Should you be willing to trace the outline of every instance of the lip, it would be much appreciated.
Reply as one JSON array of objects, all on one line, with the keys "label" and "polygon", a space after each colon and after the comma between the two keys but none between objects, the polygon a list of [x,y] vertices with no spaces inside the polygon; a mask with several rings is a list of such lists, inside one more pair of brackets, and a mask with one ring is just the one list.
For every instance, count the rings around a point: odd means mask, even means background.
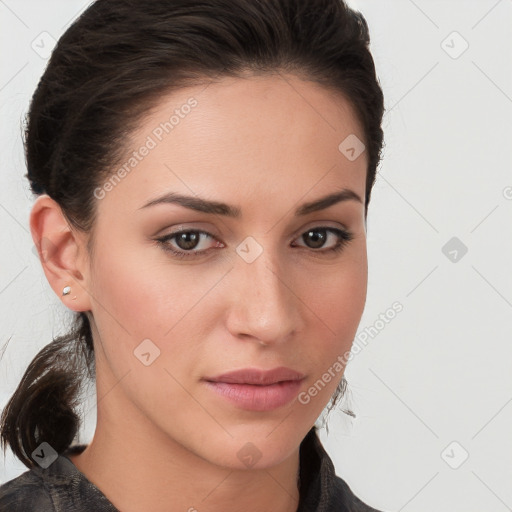
[{"label": "lip", "polygon": [[238,384],[267,385],[285,381],[296,381],[304,378],[303,374],[290,368],[281,366],[270,370],[260,370],[256,368],[246,368],[229,372],[213,377],[206,377],[204,380],[215,382],[220,382]]},{"label": "lip", "polygon": [[239,408],[254,411],[268,411],[276,409],[285,405],[294,399],[297,395],[305,376],[301,373],[286,367],[279,367],[268,371],[251,368],[247,368],[230,372],[217,376],[203,379],[207,387]]}]

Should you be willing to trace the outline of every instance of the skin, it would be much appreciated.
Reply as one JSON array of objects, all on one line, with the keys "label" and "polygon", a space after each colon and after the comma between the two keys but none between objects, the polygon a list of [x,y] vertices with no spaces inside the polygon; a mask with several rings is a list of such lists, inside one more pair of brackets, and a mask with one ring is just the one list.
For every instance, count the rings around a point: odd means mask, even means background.
[{"label": "skin", "polygon": [[[337,147],[351,133],[364,140],[363,130],[350,104],[341,95],[291,75],[225,78],[219,82],[182,89],[162,98],[129,141],[127,157],[144,143],[154,129],[192,96],[199,104],[118,184],[97,202],[94,253],[86,253],[88,235],[70,228],[57,204],[45,194],[36,200],[29,220],[35,244],[45,238],[55,249],[42,263],[47,280],[65,305],[74,311],[89,311],[93,331],[97,373],[97,425],[93,439],[83,454],[71,458],[74,464],[123,512],[184,510],[293,512],[298,504],[299,445],[330,399],[344,372],[340,371],[307,405],[295,400],[277,409],[263,412],[242,410],[210,390],[201,379],[244,367],[268,369],[284,365],[306,374],[299,391],[307,391],[351,346],[364,308],[367,285],[366,226],[364,208],[366,153],[350,162]],[[172,203],[140,209],[144,203],[169,191],[220,201],[241,208],[241,219],[196,212]],[[154,240],[181,228],[204,230],[211,234],[189,250],[210,250],[204,256],[177,259]],[[364,201],[347,200],[302,217],[293,215],[298,206],[344,188],[354,191]],[[338,252],[324,252],[337,244],[338,237],[329,231],[323,245],[301,236],[310,229],[325,226],[348,230],[354,237]],[[250,235],[264,250],[251,264],[237,254],[236,247]],[[133,353],[145,338],[153,341],[161,354],[147,367]],[[262,456],[250,468],[236,454],[250,441]],[[165,243],[177,250],[187,250],[174,239]],[[62,297],[62,288],[71,285],[71,294]]]}]

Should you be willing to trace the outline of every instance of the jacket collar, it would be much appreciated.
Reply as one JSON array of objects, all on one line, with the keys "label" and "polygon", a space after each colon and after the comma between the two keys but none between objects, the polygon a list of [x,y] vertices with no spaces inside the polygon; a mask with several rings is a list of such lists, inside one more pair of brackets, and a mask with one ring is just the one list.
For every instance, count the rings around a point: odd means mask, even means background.
[{"label": "jacket collar", "polygon": [[337,487],[335,469],[333,464],[318,438],[316,426],[313,426],[302,442],[300,448],[300,476],[299,491],[300,497],[297,512],[320,512],[333,510],[337,500],[336,493]]}]

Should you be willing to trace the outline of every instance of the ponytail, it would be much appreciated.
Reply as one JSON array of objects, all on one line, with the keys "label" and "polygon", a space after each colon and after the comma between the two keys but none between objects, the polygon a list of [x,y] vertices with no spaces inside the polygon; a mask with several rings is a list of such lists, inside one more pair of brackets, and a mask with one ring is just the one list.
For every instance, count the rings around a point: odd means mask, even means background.
[{"label": "ponytail", "polygon": [[17,388],[2,412],[0,419],[0,443],[4,452],[8,445],[14,454],[30,469],[37,464],[31,455],[42,442],[46,442],[59,454],[66,450],[74,440],[80,428],[80,419],[76,412],[76,408],[79,404],[79,393],[85,376],[94,380],[95,375],[93,343],[89,320],[86,314],[82,312],[77,314],[71,331],[65,335],[56,338],[42,349],[33,359],[26,370]]}]

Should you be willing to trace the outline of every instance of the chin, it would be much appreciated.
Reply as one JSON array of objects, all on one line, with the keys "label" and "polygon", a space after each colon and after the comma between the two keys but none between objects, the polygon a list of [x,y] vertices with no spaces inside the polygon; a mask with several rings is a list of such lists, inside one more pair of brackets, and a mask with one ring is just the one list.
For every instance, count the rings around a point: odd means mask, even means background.
[{"label": "chin", "polygon": [[264,469],[276,466],[292,455],[299,447],[303,437],[295,425],[291,433],[290,428],[278,427],[279,423],[274,421],[270,429],[266,424],[264,428],[253,427],[239,429],[236,433],[228,429],[233,436],[224,435],[220,438],[210,438],[212,445],[208,459],[217,465],[235,470],[258,469]]}]

